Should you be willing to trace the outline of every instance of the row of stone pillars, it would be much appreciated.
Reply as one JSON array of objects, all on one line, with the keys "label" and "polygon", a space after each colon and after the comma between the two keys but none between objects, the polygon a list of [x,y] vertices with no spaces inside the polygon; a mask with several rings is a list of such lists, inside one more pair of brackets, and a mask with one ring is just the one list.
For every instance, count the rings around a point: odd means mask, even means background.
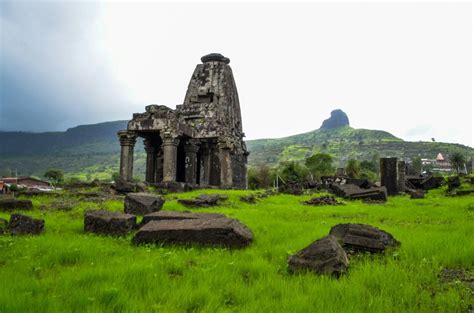
[{"label": "row of stone pillars", "polygon": [[388,195],[394,195],[400,192],[405,192],[406,166],[405,161],[400,161],[396,158],[380,158],[380,171],[381,185],[386,187]]},{"label": "row of stone pillars", "polygon": [[[164,135],[160,144],[146,137],[144,141],[145,150],[147,155],[146,164],[146,180],[148,183],[171,182],[177,182],[178,154],[178,147],[180,143],[180,138]],[[191,139],[184,142],[184,179],[186,183],[197,184],[198,165],[200,175],[199,183],[204,186],[211,185],[211,171],[212,167],[211,154],[211,146],[207,144],[198,145],[196,140]],[[130,181],[133,179],[133,154],[137,136],[134,132],[121,131],[119,137],[121,148],[120,176],[123,181]],[[220,187],[232,187],[232,167],[230,149],[226,145],[218,144],[219,153],[220,183]],[[200,164],[198,164],[198,152],[200,152]]]}]

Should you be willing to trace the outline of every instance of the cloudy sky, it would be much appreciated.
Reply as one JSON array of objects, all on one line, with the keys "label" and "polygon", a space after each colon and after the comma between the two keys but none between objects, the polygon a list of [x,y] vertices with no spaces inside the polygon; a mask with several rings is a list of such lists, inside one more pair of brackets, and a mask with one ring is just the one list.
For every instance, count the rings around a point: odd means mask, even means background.
[{"label": "cloudy sky", "polygon": [[93,2],[12,2],[0,1],[0,130],[23,130],[34,131],[63,130],[76,125],[131,118],[132,113],[144,111],[144,106],[153,103],[174,107],[183,101],[187,85],[195,66],[203,54],[219,52],[230,58],[240,96],[244,129],[248,139],[285,136],[317,129],[333,109],[340,108],[347,113],[353,127],[386,130],[406,140],[431,140],[455,142],[473,146],[472,71],[472,11],[470,3],[358,3],[240,4],[196,3],[189,4]]}]

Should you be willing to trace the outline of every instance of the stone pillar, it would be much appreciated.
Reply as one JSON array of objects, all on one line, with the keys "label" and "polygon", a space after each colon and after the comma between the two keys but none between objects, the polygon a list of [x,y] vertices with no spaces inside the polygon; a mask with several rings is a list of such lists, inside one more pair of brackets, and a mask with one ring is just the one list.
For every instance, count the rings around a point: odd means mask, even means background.
[{"label": "stone pillar", "polygon": [[406,172],[406,166],[405,161],[398,161],[397,165],[398,175],[398,191],[401,192],[405,192],[405,188]]},{"label": "stone pillar", "polygon": [[200,147],[201,153],[201,167],[200,174],[201,172],[200,181],[200,185],[205,186],[211,185],[210,184],[211,162],[211,153],[209,145],[205,144]]},{"label": "stone pillar", "polygon": [[121,147],[120,170],[120,180],[130,182],[133,178],[133,160],[134,146],[136,142],[136,134],[126,131],[119,131],[118,135]]},{"label": "stone pillar", "polygon": [[197,183],[197,153],[199,149],[199,148],[194,141],[189,141],[185,144],[184,148],[185,154],[185,181],[186,183],[195,184]]},{"label": "stone pillar", "polygon": [[387,195],[396,195],[398,192],[397,158],[380,158],[380,168],[381,186],[385,186],[387,189]]},{"label": "stone pillar", "polygon": [[155,177],[154,179],[156,183],[162,182],[163,180],[163,151],[161,146],[156,148],[155,161]]},{"label": "stone pillar", "polygon": [[221,142],[218,144],[219,150],[220,172],[220,183],[221,187],[226,188],[231,188],[233,185],[233,178],[232,165],[231,156],[230,151],[231,153],[231,148],[229,144],[225,142]]},{"label": "stone pillar", "polygon": [[176,182],[177,160],[177,147],[179,143],[179,138],[170,136],[164,136],[162,145],[163,149],[163,182]]},{"label": "stone pillar", "polygon": [[146,176],[145,181],[151,184],[155,182],[155,166],[156,156],[155,158],[156,151],[155,147],[151,139],[145,139],[144,142],[144,146],[146,153]]}]

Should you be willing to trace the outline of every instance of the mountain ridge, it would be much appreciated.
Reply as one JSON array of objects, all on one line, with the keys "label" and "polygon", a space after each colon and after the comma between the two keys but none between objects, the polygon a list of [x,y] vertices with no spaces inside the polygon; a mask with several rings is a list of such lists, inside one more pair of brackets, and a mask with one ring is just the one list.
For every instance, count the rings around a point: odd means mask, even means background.
[{"label": "mountain ridge", "polygon": [[[59,168],[72,175],[77,174],[82,178],[105,178],[118,170],[120,147],[116,132],[126,128],[128,120],[120,120],[93,124],[81,125],[70,128],[63,132],[46,132],[38,133],[15,131],[0,131],[1,142],[0,149],[0,175],[7,175],[16,170],[22,175],[32,175],[41,176],[48,168]],[[357,129],[346,125],[329,129],[317,129],[307,132],[279,138],[264,138],[245,141],[250,152],[249,159],[249,166],[255,166],[261,164],[274,165],[287,160],[301,161],[305,158],[317,152],[331,153],[336,161],[342,164],[349,158],[355,158],[360,160],[386,156],[395,156],[405,158],[410,158],[417,156],[433,158],[440,152],[446,155],[455,152],[460,152],[467,156],[474,156],[474,150],[470,147],[459,144],[432,142],[413,142],[405,141],[383,130]],[[143,146],[139,139],[135,151],[135,164],[136,172],[142,175],[144,171],[145,157]]]}]

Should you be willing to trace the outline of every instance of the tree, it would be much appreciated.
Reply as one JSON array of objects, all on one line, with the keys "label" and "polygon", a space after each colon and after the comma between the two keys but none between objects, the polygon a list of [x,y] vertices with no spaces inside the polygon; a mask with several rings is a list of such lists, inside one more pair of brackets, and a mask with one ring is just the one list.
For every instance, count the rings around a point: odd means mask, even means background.
[{"label": "tree", "polygon": [[354,159],[349,159],[347,164],[346,167],[346,173],[349,177],[354,178],[355,178],[359,177],[361,169],[360,168],[360,162]]},{"label": "tree", "polygon": [[465,159],[463,155],[457,151],[450,156],[450,160],[452,168],[457,172],[455,173],[459,173],[460,169],[462,169],[463,168],[465,163]]},{"label": "tree", "polygon": [[316,153],[310,157],[305,160],[305,164],[309,171],[314,177],[315,179],[319,179],[322,176],[327,175],[331,175],[334,173],[335,169],[333,165],[333,159],[331,155],[323,153]]},{"label": "tree", "polygon": [[56,183],[62,182],[64,177],[64,175],[62,171],[58,169],[51,169],[47,171],[43,176],[55,182]]},{"label": "tree", "polygon": [[279,176],[286,182],[302,182],[306,180],[308,173],[308,172],[307,168],[300,164],[294,161],[289,161],[281,164],[279,168]]}]

